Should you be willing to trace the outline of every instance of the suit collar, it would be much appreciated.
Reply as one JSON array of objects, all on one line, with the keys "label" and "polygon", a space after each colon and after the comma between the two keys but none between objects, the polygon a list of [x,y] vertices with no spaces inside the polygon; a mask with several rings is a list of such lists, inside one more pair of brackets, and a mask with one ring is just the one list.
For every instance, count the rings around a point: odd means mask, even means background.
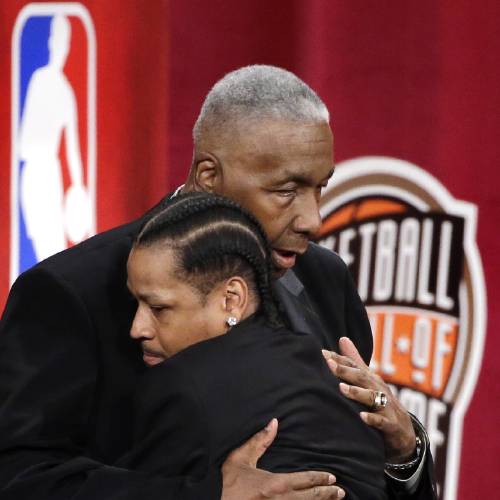
[{"label": "suit collar", "polygon": [[297,297],[301,294],[304,289],[304,286],[295,273],[293,269],[289,269],[278,281],[285,289],[293,295]]}]

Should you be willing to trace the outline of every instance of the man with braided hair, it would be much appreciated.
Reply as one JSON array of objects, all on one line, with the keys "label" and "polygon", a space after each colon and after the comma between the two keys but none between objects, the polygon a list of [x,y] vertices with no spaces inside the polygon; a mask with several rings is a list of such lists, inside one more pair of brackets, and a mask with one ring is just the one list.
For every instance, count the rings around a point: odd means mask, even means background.
[{"label": "man with braided hair", "polygon": [[[275,475],[254,467],[278,432],[276,421],[228,456],[221,469],[212,471],[201,481],[145,474],[115,466],[130,446],[132,394],[144,373],[135,344],[128,335],[137,305],[126,288],[126,262],[132,244],[147,216],[92,238],[41,263],[22,275],[13,286],[0,326],[0,499],[76,499],[80,500],[121,499],[197,499],[248,500],[261,498],[306,500],[337,497],[329,474],[312,472]],[[252,66],[230,73],[217,84],[208,95],[195,126],[193,163],[183,191],[204,191],[223,194],[239,202],[259,219],[271,243],[276,277],[275,291],[293,328],[313,334],[327,350],[332,372],[349,383],[342,385],[344,395],[364,405],[363,420],[383,433],[387,461],[400,464],[387,472],[388,493],[395,498],[428,499],[434,497],[430,456],[424,433],[419,430],[419,447],[410,417],[382,382],[366,368],[373,348],[367,316],[345,265],[336,255],[308,242],[320,225],[318,204],[321,190],[333,173],[333,147],[328,112],[318,96],[298,78],[286,71],[266,66]],[[371,410],[376,390],[388,394],[388,405],[377,411]],[[169,195],[160,204],[169,203]]]}]

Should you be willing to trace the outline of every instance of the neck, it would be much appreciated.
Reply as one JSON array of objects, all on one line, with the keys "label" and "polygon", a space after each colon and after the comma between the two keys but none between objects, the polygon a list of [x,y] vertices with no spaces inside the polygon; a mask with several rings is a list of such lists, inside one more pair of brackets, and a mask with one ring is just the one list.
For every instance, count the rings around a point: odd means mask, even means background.
[{"label": "neck", "polygon": [[179,193],[187,193],[196,191],[194,184],[191,179],[192,178],[188,177]]}]

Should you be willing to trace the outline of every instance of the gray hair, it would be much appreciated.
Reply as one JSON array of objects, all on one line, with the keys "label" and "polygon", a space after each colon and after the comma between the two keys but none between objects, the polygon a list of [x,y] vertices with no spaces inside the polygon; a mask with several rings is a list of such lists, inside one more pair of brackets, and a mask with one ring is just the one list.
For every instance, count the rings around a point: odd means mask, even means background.
[{"label": "gray hair", "polygon": [[234,71],[226,75],[214,85],[205,99],[193,130],[193,137],[195,144],[199,141],[204,128],[220,127],[228,122],[243,118],[273,118],[316,123],[329,121],[329,113],[325,105],[316,93],[306,84],[292,73],[278,67],[263,65],[252,65]]}]

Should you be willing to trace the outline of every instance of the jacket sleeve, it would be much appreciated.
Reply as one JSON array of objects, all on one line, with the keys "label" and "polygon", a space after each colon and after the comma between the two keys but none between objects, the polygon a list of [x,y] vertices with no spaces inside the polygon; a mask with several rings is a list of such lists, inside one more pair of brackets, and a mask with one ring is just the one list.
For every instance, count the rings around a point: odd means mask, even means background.
[{"label": "jacket sleeve", "polygon": [[215,500],[221,498],[221,473],[215,470],[201,482],[193,482],[189,478],[154,475],[98,462],[90,457],[87,448],[89,428],[87,424],[92,413],[98,372],[94,331],[84,304],[66,283],[39,266],[19,277],[12,289],[0,325],[0,500],[68,500],[141,500],[145,498],[168,500],[209,498]]}]

